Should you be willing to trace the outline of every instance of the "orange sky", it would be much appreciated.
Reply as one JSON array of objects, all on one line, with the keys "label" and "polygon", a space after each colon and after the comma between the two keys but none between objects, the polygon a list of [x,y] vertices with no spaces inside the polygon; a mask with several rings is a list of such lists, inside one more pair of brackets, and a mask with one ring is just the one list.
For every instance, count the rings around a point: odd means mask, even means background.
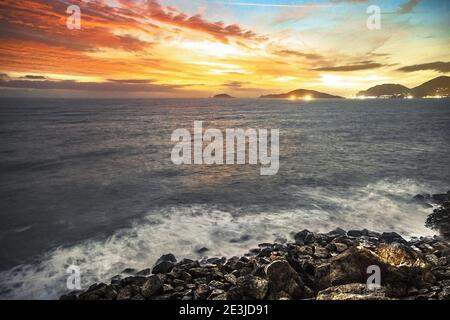
[{"label": "orange sky", "polygon": [[[422,5],[420,1],[380,1],[382,12],[382,29],[369,31],[366,26],[368,4],[364,0],[352,1],[252,1],[246,2],[220,1],[194,1],[98,0],[94,1],[30,0],[2,0],[0,4],[1,29],[0,40],[0,68],[2,93],[33,93],[64,96],[76,93],[87,96],[186,97],[207,97],[220,92],[226,92],[238,97],[256,97],[262,94],[284,92],[299,88],[311,89],[352,97],[356,92],[380,83],[400,83],[411,87],[450,71],[449,54],[449,5],[438,1]],[[69,30],[66,26],[67,15],[66,10],[71,3],[81,7],[81,30]]]}]

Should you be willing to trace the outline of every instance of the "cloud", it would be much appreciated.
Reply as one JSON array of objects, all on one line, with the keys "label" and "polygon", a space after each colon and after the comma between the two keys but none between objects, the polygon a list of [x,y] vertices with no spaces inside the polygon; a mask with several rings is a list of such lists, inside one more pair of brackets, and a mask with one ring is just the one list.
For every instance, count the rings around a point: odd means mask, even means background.
[{"label": "cloud", "polygon": [[221,21],[212,22],[205,19],[199,14],[189,16],[185,13],[177,11],[174,7],[164,7],[154,0],[147,1],[148,18],[164,23],[179,27],[207,33],[219,40],[223,42],[228,42],[228,39],[233,37],[250,40],[265,40],[266,36],[261,36],[250,30],[245,30],[237,24],[226,25]]},{"label": "cloud", "polygon": [[232,81],[222,84],[222,86],[231,88],[236,89],[242,88],[244,85],[249,84],[249,82],[235,81]]},{"label": "cloud", "polygon": [[398,71],[407,72],[412,72],[426,70],[432,70],[444,73],[450,72],[450,62],[445,62],[437,61],[435,62],[412,65],[399,68]]},{"label": "cloud", "polygon": [[298,51],[285,49],[283,50],[279,50],[274,52],[274,54],[281,56],[293,56],[306,58],[312,60],[319,60],[324,58],[323,56],[318,54],[312,53],[306,53]]},{"label": "cloud", "polygon": [[344,72],[353,71],[365,70],[379,68],[383,66],[383,64],[377,63],[370,61],[364,61],[358,64],[354,64],[337,66],[333,66],[323,67],[314,69],[312,70],[319,71],[340,71]]},{"label": "cloud", "polygon": [[403,14],[412,12],[413,9],[417,6],[420,1],[421,0],[410,0],[408,1],[400,6],[400,7],[397,11],[397,13]]},{"label": "cloud", "polygon": [[45,80],[46,78],[46,77],[38,75],[25,75],[26,76],[22,77],[22,79],[33,80]]},{"label": "cloud", "polygon": [[179,85],[153,84],[151,80],[113,80],[102,82],[80,82],[72,80],[45,80],[41,81],[33,80],[26,80],[16,79],[12,80],[8,78],[0,78],[0,87],[6,88],[23,89],[54,90],[67,90],[88,91],[111,92],[169,92],[186,87]]}]

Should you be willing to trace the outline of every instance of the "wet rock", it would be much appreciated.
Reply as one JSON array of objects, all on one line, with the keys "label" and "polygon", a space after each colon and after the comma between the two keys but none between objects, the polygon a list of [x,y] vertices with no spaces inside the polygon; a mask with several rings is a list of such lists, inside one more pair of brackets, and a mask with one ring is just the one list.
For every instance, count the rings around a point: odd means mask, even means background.
[{"label": "wet rock", "polygon": [[130,285],[120,289],[116,297],[117,300],[130,300],[135,296],[139,294],[139,287],[138,287],[135,285]]},{"label": "wet rock", "polygon": [[210,288],[208,285],[204,284],[200,284],[194,292],[193,298],[195,299],[193,300],[203,300],[207,298],[209,296]]},{"label": "wet rock", "polygon": [[130,285],[132,285],[141,286],[147,279],[148,278],[141,276],[129,276],[131,277],[127,277],[121,280],[120,280],[119,284],[122,288],[123,287]]},{"label": "wet rock", "polygon": [[334,243],[336,248],[336,251],[339,253],[341,253],[348,249],[348,246],[342,243]]},{"label": "wet rock", "polygon": [[269,290],[271,294],[275,294],[283,291],[291,297],[295,299],[299,299],[303,297],[303,289],[304,285],[301,279],[298,274],[290,265],[286,260],[278,260],[273,262],[266,266],[265,271],[267,278],[269,281]]},{"label": "wet rock", "polygon": [[317,296],[317,300],[388,300],[385,290],[382,288],[373,290],[369,290],[366,285],[359,283],[350,284],[335,286],[328,288],[319,292]]},{"label": "wet rock", "polygon": [[201,254],[203,254],[207,252],[208,251],[210,250],[206,247],[202,247],[198,249],[197,248],[196,253]]},{"label": "wet rock", "polygon": [[316,258],[325,259],[329,258],[331,256],[329,252],[324,248],[317,246],[315,246],[314,249],[314,255]]},{"label": "wet rock", "polygon": [[310,244],[314,242],[315,240],[315,235],[311,232],[308,230],[305,229],[299,232],[294,235],[295,242],[299,244]]},{"label": "wet rock", "polygon": [[150,268],[146,268],[146,269],[141,270],[136,273],[136,275],[141,276],[147,276],[151,274],[151,270]]},{"label": "wet rock", "polygon": [[328,235],[335,236],[346,236],[346,231],[338,227],[338,228],[335,229],[329,232]]},{"label": "wet rock", "polygon": [[348,236],[353,237],[359,237],[368,235],[363,231],[361,230],[349,230],[347,233]]},{"label": "wet rock", "polygon": [[402,243],[406,243],[408,242],[397,233],[395,232],[383,232],[380,238],[381,241],[387,243],[395,243],[393,242]]},{"label": "wet rock", "polygon": [[148,277],[147,281],[143,284],[142,288],[141,293],[145,298],[149,298],[162,292],[163,288],[163,284],[159,277],[155,275],[151,275],[153,276]]},{"label": "wet rock", "polygon": [[152,269],[152,273],[154,274],[163,273],[169,273],[173,268],[177,260],[173,254],[165,254],[160,257],[156,262]]},{"label": "wet rock", "polygon": [[249,275],[245,275],[247,276],[242,276],[237,279],[236,284],[236,288],[240,296],[244,299],[250,299],[261,300],[265,298],[267,294],[268,290],[268,281],[262,278]]}]

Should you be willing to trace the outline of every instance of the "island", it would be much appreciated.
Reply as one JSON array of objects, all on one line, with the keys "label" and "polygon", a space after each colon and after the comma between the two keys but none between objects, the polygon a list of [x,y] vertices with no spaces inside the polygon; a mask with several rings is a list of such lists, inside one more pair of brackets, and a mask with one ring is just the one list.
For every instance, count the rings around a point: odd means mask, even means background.
[{"label": "island", "polygon": [[332,95],[320,92],[314,90],[302,89],[297,89],[287,93],[263,95],[259,97],[261,98],[280,99],[289,99],[293,100],[300,99],[308,100],[315,99],[344,99],[343,97],[339,96]]},{"label": "island", "polygon": [[221,94],[214,95],[213,98],[220,98],[218,99],[226,98],[226,99],[230,98],[234,98],[234,97],[225,93],[221,93]]},{"label": "island", "polygon": [[446,76],[439,76],[411,89],[400,84],[385,84],[377,85],[366,90],[357,92],[357,97],[389,98],[445,98],[450,96],[450,77]]}]

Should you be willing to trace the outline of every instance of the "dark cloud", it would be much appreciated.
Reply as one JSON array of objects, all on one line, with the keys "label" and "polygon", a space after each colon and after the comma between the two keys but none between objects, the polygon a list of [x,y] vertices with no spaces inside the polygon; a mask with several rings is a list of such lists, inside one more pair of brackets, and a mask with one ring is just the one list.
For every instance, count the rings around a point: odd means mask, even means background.
[{"label": "dark cloud", "polygon": [[379,68],[384,66],[383,64],[377,63],[370,61],[364,61],[362,62],[357,64],[334,66],[323,67],[314,69],[312,70],[319,71],[344,71],[342,72],[354,71],[365,70]]},{"label": "dark cloud", "polygon": [[298,51],[293,50],[289,50],[285,49],[287,50],[279,50],[274,52],[274,54],[282,56],[292,56],[301,57],[312,60],[318,60],[323,59],[323,56],[313,53],[306,53]]},{"label": "dark cloud", "polygon": [[400,6],[400,7],[397,11],[397,13],[403,14],[412,12],[413,9],[417,6],[420,1],[421,0],[410,0],[408,1]]},{"label": "dark cloud", "polygon": [[153,84],[148,82],[136,82],[136,80],[126,80],[129,82],[118,81],[96,82],[79,82],[71,80],[45,80],[41,81],[31,80],[16,80],[0,79],[0,87],[6,88],[25,89],[54,90],[69,90],[88,91],[111,92],[170,92],[185,87],[180,85]]},{"label": "dark cloud", "polygon": [[249,84],[249,82],[236,81],[232,81],[230,82],[229,82],[222,84],[222,86],[231,88],[236,89],[242,88],[245,84]]},{"label": "dark cloud", "polygon": [[26,76],[22,77],[22,79],[35,80],[45,80],[46,78],[46,77],[38,75],[24,75]]},{"label": "dark cloud", "polygon": [[399,68],[398,71],[407,72],[412,72],[426,70],[432,70],[444,73],[450,72],[450,62],[446,62],[436,61],[438,62],[433,62],[429,63],[412,65]]}]

